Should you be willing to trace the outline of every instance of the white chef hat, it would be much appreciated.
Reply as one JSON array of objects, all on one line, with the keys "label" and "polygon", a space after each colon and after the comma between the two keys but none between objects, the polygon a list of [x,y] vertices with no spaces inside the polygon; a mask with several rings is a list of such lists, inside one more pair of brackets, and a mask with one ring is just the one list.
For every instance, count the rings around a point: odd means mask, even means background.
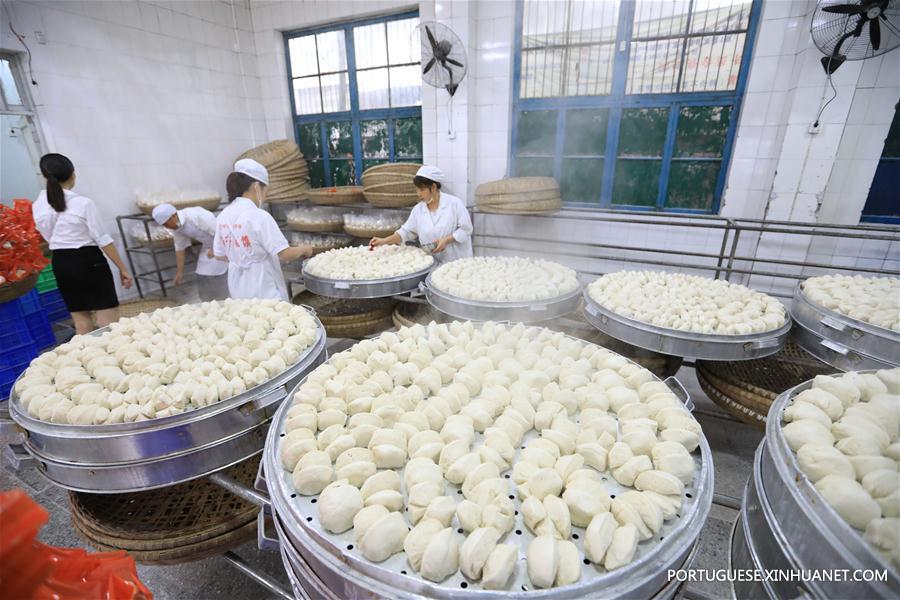
[{"label": "white chef hat", "polygon": [[237,161],[234,165],[234,172],[242,173],[266,185],[269,183],[269,178],[267,170],[262,164],[250,158],[246,158]]},{"label": "white chef hat", "polygon": [[416,171],[416,176],[420,176],[439,183],[443,181],[444,177],[443,171],[434,166],[424,165]]},{"label": "white chef hat", "polygon": [[167,203],[157,205],[153,210],[151,215],[158,225],[163,226],[176,212],[176,208],[171,204]]}]

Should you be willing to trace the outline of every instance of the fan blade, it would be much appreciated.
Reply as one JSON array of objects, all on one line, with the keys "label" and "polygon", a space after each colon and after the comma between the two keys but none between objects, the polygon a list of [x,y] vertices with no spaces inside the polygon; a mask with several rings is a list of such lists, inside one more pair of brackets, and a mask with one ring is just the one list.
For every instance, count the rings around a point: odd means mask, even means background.
[{"label": "fan blade", "polygon": [[880,46],[881,35],[879,22],[877,18],[876,18],[869,21],[870,35],[870,39],[873,50],[878,50]]},{"label": "fan blade", "polygon": [[455,66],[457,66],[461,68],[465,68],[463,64],[453,59],[447,57],[446,61],[451,64]]},{"label": "fan blade", "polygon": [[862,5],[853,5],[845,4],[843,5],[837,5],[824,7],[822,8],[823,12],[827,12],[839,14],[847,14],[851,15],[856,14],[861,14],[866,11],[866,7]]},{"label": "fan blade", "polygon": [[438,50],[438,44],[428,26],[426,24],[425,29],[430,42],[432,49],[432,51],[435,52]]},{"label": "fan blade", "polygon": [[434,58],[431,58],[423,70],[423,75],[428,73],[434,65],[436,61],[435,60]]},{"label": "fan blade", "polygon": [[445,61],[441,61],[441,64],[448,73],[450,77],[450,80],[452,83],[453,79],[453,72],[451,68],[447,65]]}]

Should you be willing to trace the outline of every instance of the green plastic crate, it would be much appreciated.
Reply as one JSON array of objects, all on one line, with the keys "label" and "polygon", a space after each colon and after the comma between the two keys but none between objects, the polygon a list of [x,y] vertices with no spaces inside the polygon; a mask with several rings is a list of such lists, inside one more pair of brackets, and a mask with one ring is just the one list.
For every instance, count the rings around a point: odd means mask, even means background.
[{"label": "green plastic crate", "polygon": [[36,284],[36,288],[39,293],[50,291],[58,288],[56,279],[53,270],[52,265],[48,264],[40,273]]}]

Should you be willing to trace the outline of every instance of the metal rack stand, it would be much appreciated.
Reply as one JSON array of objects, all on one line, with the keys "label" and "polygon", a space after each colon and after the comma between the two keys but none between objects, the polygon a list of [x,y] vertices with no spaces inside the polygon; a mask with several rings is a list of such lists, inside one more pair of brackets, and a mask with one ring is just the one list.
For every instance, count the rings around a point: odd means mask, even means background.
[{"label": "metal rack stand", "polygon": [[[174,256],[174,246],[157,247],[152,244],[133,244],[131,237],[127,235],[123,226],[123,221],[132,221],[141,223],[147,240],[150,240],[150,225],[153,221],[152,217],[142,213],[138,213],[130,215],[117,216],[116,221],[128,261],[140,299],[146,297],[140,281],[152,282],[158,286],[162,297],[168,297],[166,284],[173,279],[164,277],[164,272],[176,269],[175,264],[164,264],[170,261],[161,261],[161,258],[170,255]],[[134,256],[150,256],[155,267],[150,270],[138,272],[135,265]],[[185,263],[186,267],[196,263],[196,256],[187,256]]]}]

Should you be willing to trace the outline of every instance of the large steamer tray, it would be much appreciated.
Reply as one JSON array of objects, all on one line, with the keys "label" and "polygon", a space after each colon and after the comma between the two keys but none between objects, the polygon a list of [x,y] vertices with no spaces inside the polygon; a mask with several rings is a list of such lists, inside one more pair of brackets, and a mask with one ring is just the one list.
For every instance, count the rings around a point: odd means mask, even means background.
[{"label": "large steamer tray", "polygon": [[864,322],[847,316],[812,302],[803,292],[801,282],[795,289],[792,300],[791,313],[795,322],[804,329],[796,332],[797,341],[808,351],[827,363],[844,370],[878,369],[900,366],[900,333]]},{"label": "large steamer tray", "polygon": [[437,309],[456,318],[474,321],[498,321],[507,320],[513,322],[534,322],[554,319],[576,311],[580,302],[581,288],[558,297],[529,301],[497,302],[467,299],[442,291],[433,284],[432,277],[429,273],[423,287],[428,302]]},{"label": "large steamer tray", "polygon": [[760,477],[774,518],[779,525],[781,534],[794,555],[795,560],[807,569],[869,569],[887,573],[887,581],[818,581],[822,598],[900,598],[900,574],[874,549],[864,541],[860,533],[844,521],[825,501],[802,471],[783,434],[782,428],[783,412],[796,395],[812,387],[812,381],[807,381],[782,393],[772,405],[767,420],[764,452],[760,452],[759,465]]},{"label": "large steamer tray", "polygon": [[407,293],[417,290],[421,282],[425,280],[434,265],[413,273],[389,278],[369,280],[342,280],[325,278],[312,275],[307,272],[304,264],[303,275],[303,284],[310,291],[319,295],[336,298],[365,299],[389,297]]},{"label": "large steamer tray", "polygon": [[[357,548],[353,530],[337,535],[324,531],[319,522],[316,497],[294,494],[290,473],[283,468],[278,457],[278,447],[290,405],[288,400],[279,410],[269,431],[263,459],[273,510],[280,518],[287,540],[308,561],[315,572],[334,591],[345,597],[415,598],[422,597],[450,599],[469,598],[497,599],[504,598],[551,598],[555,599],[641,597],[671,597],[675,590],[668,587],[667,569],[676,569],[687,565],[711,506],[713,490],[713,468],[711,452],[705,437],[701,437],[700,454],[695,456],[696,474],[694,482],[685,488],[684,502],[678,517],[665,523],[657,538],[639,544],[635,560],[624,568],[609,573],[592,565],[583,565],[581,580],[576,584],[544,590],[533,589],[527,574],[525,551],[534,536],[525,526],[521,515],[516,516],[516,525],[501,541],[520,545],[520,557],[513,579],[505,591],[482,590],[480,583],[467,580],[459,571],[440,584],[421,578],[409,565],[404,552],[398,553],[381,563],[369,562]],[[672,377],[664,382],[692,409],[690,400],[684,388]],[[579,537],[573,540],[583,558],[584,528],[573,528]],[[620,487],[611,477],[603,483],[611,493],[616,493]],[[445,482],[448,495],[461,494],[459,487]],[[510,493],[518,510],[522,505],[511,484]],[[533,430],[526,435],[522,445],[539,435]],[[672,594],[658,596],[668,588]]]},{"label": "large steamer tray", "polygon": [[11,417],[25,433],[24,448],[36,459],[39,470],[54,483],[71,490],[98,493],[122,493],[163,487],[209,474],[257,454],[263,445],[268,425],[278,406],[299,380],[325,360],[326,337],[324,328],[316,318],[317,336],[312,345],[303,352],[296,362],[278,376],[235,397],[198,409],[168,417],[139,422],[104,425],[75,425],[51,423],[34,419],[20,406],[18,396],[12,392],[9,406]]},{"label": "large steamer tray", "polygon": [[784,346],[791,329],[791,319],[786,314],[786,322],[779,328],[771,331],[753,334],[739,335],[722,335],[695,333],[660,327],[624,317],[598,304],[589,294],[589,288],[584,289],[585,317],[594,327],[610,336],[639,347],[665,354],[706,360],[729,361],[757,359],[777,353]]}]

